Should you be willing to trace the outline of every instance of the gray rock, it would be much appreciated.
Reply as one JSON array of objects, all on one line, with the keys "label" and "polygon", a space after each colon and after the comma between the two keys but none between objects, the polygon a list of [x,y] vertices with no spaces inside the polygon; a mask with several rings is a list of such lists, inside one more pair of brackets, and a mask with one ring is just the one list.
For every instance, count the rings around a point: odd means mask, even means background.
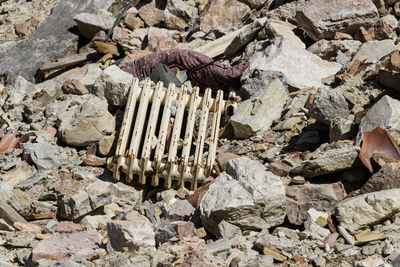
[{"label": "gray rock", "polygon": [[294,167],[291,171],[291,174],[296,175],[302,175],[308,177],[312,177],[339,172],[351,168],[358,156],[359,152],[359,147],[352,145],[352,141],[337,141],[339,142],[328,144],[324,144],[315,151],[307,155],[306,159],[298,166]]},{"label": "gray rock", "polygon": [[146,218],[142,217],[135,220],[127,221],[111,221],[107,223],[107,233],[108,237],[107,250],[110,251],[135,252],[140,253],[151,253],[155,251],[155,234],[153,230],[152,225]]},{"label": "gray rock", "polygon": [[194,234],[194,224],[191,222],[177,221],[169,223],[163,224],[155,230],[155,236],[156,244],[160,245],[161,244],[167,242],[172,238],[182,239],[182,238],[195,235]]},{"label": "gray rock", "polygon": [[36,166],[38,170],[51,169],[64,165],[67,159],[67,155],[66,154],[61,147],[44,141],[41,141],[37,143],[26,143],[24,146],[24,155],[30,159]]},{"label": "gray rock", "polygon": [[172,207],[169,211],[168,213],[168,217],[174,220],[188,220],[193,214],[195,210],[195,208],[186,200],[176,200]]},{"label": "gray rock", "polygon": [[250,257],[243,259],[240,260],[237,264],[232,266],[233,267],[273,267],[274,265],[274,260],[272,256],[270,255],[258,255],[255,257]]},{"label": "gray rock", "polygon": [[362,253],[365,255],[369,256],[375,254],[376,251],[378,246],[379,245],[375,244],[373,245],[368,245],[363,247],[362,249]]},{"label": "gray rock", "polygon": [[261,94],[264,89],[270,87],[271,83],[276,79],[279,79],[286,89],[288,85],[286,77],[280,72],[272,71],[254,70],[253,73],[246,72],[242,75],[241,80],[241,87],[238,93],[242,98],[244,100],[250,99],[256,97]]},{"label": "gray rock", "polygon": [[352,64],[354,60],[360,57],[367,56],[365,63],[376,63],[382,58],[397,49],[395,44],[394,43],[391,39],[387,39],[385,40],[379,41],[373,40],[375,41],[370,41],[363,44],[362,45],[358,51],[354,56],[352,61],[348,64],[348,66]]},{"label": "gray rock", "polygon": [[110,105],[115,106],[122,106],[126,104],[128,92],[133,81],[133,76],[126,72],[122,70],[116,65],[112,65],[104,70],[100,76],[96,81],[94,85],[94,94],[100,97],[105,97]]},{"label": "gray rock", "polygon": [[324,124],[329,125],[338,118],[347,119],[350,114],[349,107],[344,96],[333,90],[327,89],[321,86],[318,90],[315,96],[314,101],[309,111],[311,117],[312,117]]},{"label": "gray rock", "polygon": [[198,9],[195,7],[188,4],[182,0],[172,0],[168,2],[163,14],[163,19],[165,24],[168,29],[183,30],[189,26],[188,23],[190,19],[195,19],[198,15]]},{"label": "gray rock", "polygon": [[279,79],[275,79],[270,85],[269,87],[264,90],[259,92],[259,94],[251,99],[245,101],[240,104],[231,119],[231,125],[233,126],[235,138],[247,138],[253,136],[266,130],[271,126],[273,120],[279,119],[284,106],[289,98],[288,92]]},{"label": "gray rock", "polygon": [[316,41],[323,39],[333,39],[335,32],[339,31],[345,33],[354,34],[362,26],[366,27],[374,25],[379,18],[378,10],[371,0],[358,0],[350,2],[346,0],[336,0],[332,1],[326,0],[313,0],[307,2],[300,7],[297,12],[296,17],[299,23],[309,36]]},{"label": "gray rock", "polygon": [[95,231],[88,231],[84,232],[74,233],[66,235],[54,236],[50,239],[42,240],[32,249],[32,263],[35,265],[46,266],[53,265],[59,262],[64,262],[70,260],[74,261],[85,260],[96,258],[105,253],[104,249],[99,248],[99,244],[101,244],[101,235]]},{"label": "gray rock", "polygon": [[111,0],[93,0],[83,1],[65,0],[56,3],[49,17],[44,22],[40,24],[28,43],[22,43],[0,56],[0,74],[7,74],[9,81],[13,82],[17,76],[21,75],[27,80],[32,81],[36,72],[43,64],[56,57],[62,54],[76,45],[79,37],[71,31],[75,24],[71,18],[78,14],[83,12],[94,13],[101,9],[107,9],[115,1]]},{"label": "gray rock", "polygon": [[92,143],[100,141],[104,136],[112,134],[115,128],[115,119],[109,112],[107,108],[107,104],[99,99],[94,98],[85,102],[81,105],[74,106],[64,113],[63,113],[58,116],[59,124],[58,129],[62,140],[69,145],[82,146],[87,146]]},{"label": "gray rock", "polygon": [[276,39],[274,44],[270,45],[264,52],[258,52],[252,55],[249,61],[249,66],[246,72],[253,73],[254,69],[261,70],[265,70],[282,72],[286,77],[289,86],[300,89],[313,86],[317,88],[323,85],[321,81],[324,78],[334,75],[342,68],[341,64],[326,61],[308,51],[302,46],[291,40],[299,37],[293,36],[289,38]]},{"label": "gray rock", "polygon": [[400,176],[399,167],[397,163],[387,163],[378,171],[371,176],[368,180],[362,187],[360,191],[362,193],[369,193],[377,191],[387,190],[396,188],[400,188]]},{"label": "gray rock", "polygon": [[400,189],[396,189],[386,190],[364,194],[344,200],[336,206],[336,214],[341,225],[348,230],[353,233],[359,230],[379,223],[384,220],[391,218],[395,214],[399,212],[400,208]]},{"label": "gray rock", "polygon": [[243,2],[250,6],[251,8],[256,9],[262,6],[266,9],[270,9],[268,8],[273,4],[274,0],[244,0],[241,2]]},{"label": "gray rock", "polygon": [[110,186],[112,197],[112,201],[121,205],[128,205],[134,207],[142,203],[143,199],[143,191],[141,190],[137,190],[133,187],[120,182],[116,183],[112,183]]},{"label": "gray rock", "polygon": [[15,222],[26,223],[28,222],[22,217],[22,216],[18,214],[18,212],[14,210],[11,206],[6,203],[2,202],[0,206],[0,219],[2,219],[8,224],[11,226],[13,226]]},{"label": "gray rock", "polygon": [[336,118],[336,120],[332,120],[329,129],[329,140],[331,143],[334,142],[341,140],[350,140],[354,138],[357,134],[357,128],[355,124],[354,125],[354,120],[345,119],[341,118]]},{"label": "gray rock", "polygon": [[231,238],[235,236],[236,235],[242,235],[242,232],[240,228],[234,225],[229,223],[224,220],[223,220],[218,224],[218,228],[222,238]]},{"label": "gray rock", "polygon": [[362,119],[360,125],[358,134],[356,140],[359,144],[362,140],[362,133],[371,131],[378,127],[388,130],[392,137],[397,141],[400,137],[400,101],[386,95],[376,102],[372,107]]},{"label": "gray rock", "polygon": [[25,192],[18,189],[13,189],[11,198],[8,199],[8,204],[12,206],[17,212],[22,213],[27,213],[30,211],[31,205],[31,197],[26,193]]},{"label": "gray rock", "polygon": [[285,190],[282,182],[279,177],[268,171],[259,163],[244,157],[228,161],[227,172],[222,173],[210,187],[208,191],[204,196],[200,204],[201,216],[202,221],[207,230],[217,236],[221,235],[217,225],[223,220],[239,227],[243,230],[248,229],[254,230],[268,228],[278,225],[282,223],[285,215]]},{"label": "gray rock", "polygon": [[80,34],[90,40],[96,35],[96,33],[102,30],[106,32],[112,27],[115,21],[115,18],[111,16],[104,16],[100,14],[84,13],[80,13],[73,18],[79,28]]},{"label": "gray rock", "polygon": [[204,246],[207,252],[211,254],[216,253],[217,253],[229,250],[231,247],[231,245],[228,238],[223,238],[209,243]]},{"label": "gray rock", "polygon": [[35,85],[29,82],[22,76],[17,76],[13,85],[9,89],[7,93],[3,107],[4,111],[8,111],[11,109],[16,108],[16,106],[21,106],[22,108],[23,101],[28,95],[34,91]]},{"label": "gray rock", "polygon": [[357,52],[362,44],[360,41],[354,40],[328,40],[322,39],[307,48],[308,51],[321,57],[322,59],[331,61],[335,59],[339,54],[337,53],[340,52],[351,60],[352,56]]},{"label": "gray rock", "polygon": [[282,251],[290,252],[297,248],[297,243],[289,239],[283,237],[279,237],[269,234],[268,231],[263,230],[258,236],[254,243],[255,246],[262,250],[266,245],[271,246],[279,250],[284,250]]}]

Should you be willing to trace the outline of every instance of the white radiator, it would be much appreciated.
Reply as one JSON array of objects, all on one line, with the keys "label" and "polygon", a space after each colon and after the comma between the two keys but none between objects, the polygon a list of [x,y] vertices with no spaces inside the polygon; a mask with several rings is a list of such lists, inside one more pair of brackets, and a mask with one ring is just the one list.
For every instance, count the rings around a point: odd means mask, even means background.
[{"label": "white radiator", "polygon": [[[194,87],[192,93],[188,95],[186,85],[182,86],[181,90],[175,90],[175,84],[170,84],[168,89],[164,88],[162,82],[157,83],[155,90],[151,88],[151,82],[148,78],[143,87],[139,87],[139,80],[135,79],[130,91],[117,144],[115,156],[108,160],[108,168],[113,171],[114,180],[118,182],[123,175],[128,182],[136,181],[141,184],[145,184],[147,178],[151,178],[151,185],[159,186],[160,178],[164,180],[164,187],[169,188],[173,185],[195,190],[198,184],[210,175],[214,167],[221,117],[226,104],[223,98],[223,91],[219,90],[213,99],[210,89],[205,90],[204,96],[199,96],[199,89]],[[201,114],[197,129],[197,134],[194,134],[196,115]],[[211,129],[207,129],[210,111],[213,115]],[[176,108],[175,117],[171,113],[171,107],[174,103]],[[207,131],[209,137],[205,136]]]}]

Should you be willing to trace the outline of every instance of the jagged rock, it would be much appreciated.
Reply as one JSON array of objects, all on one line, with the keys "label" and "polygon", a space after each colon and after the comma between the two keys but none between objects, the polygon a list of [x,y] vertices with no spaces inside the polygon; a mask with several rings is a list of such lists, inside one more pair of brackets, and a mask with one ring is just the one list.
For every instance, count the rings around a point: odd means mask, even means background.
[{"label": "jagged rock", "polygon": [[100,76],[96,81],[94,85],[94,89],[95,95],[101,97],[105,97],[110,105],[115,106],[122,106],[126,104],[128,91],[133,81],[133,76],[126,72],[122,70],[116,65],[112,65],[104,70]]},{"label": "jagged rock", "polygon": [[94,210],[112,202],[111,191],[109,184],[100,180],[96,180],[76,181],[71,181],[65,182],[61,185],[59,190],[60,196],[58,200],[58,211],[60,216],[67,219],[73,220],[78,218]]},{"label": "jagged rock", "polygon": [[174,204],[168,213],[168,217],[172,220],[186,220],[194,213],[195,209],[189,202],[188,200],[176,200]]},{"label": "jagged rock", "polygon": [[262,6],[264,7],[262,8],[268,9],[272,5],[275,0],[242,0],[242,2],[243,2],[250,6],[251,8],[256,9]]},{"label": "jagged rock", "polygon": [[79,232],[83,231],[83,229],[81,225],[71,222],[67,221],[63,221],[59,223],[56,228],[55,231],[59,233],[72,233]]},{"label": "jagged rock", "polygon": [[[356,267],[373,267],[384,266],[385,264],[385,263],[378,254],[375,254],[363,260],[355,262],[354,265]],[[392,265],[395,266],[397,265]]]},{"label": "jagged rock", "polygon": [[303,175],[307,177],[313,177],[333,173],[339,172],[351,168],[358,156],[359,147],[352,145],[352,141],[338,141],[338,142],[329,144],[325,144],[320,147],[315,151],[307,155],[306,158],[300,165],[295,167],[291,170],[291,174],[298,175]]},{"label": "jagged rock", "polygon": [[364,194],[344,200],[336,206],[336,214],[341,225],[348,230],[353,233],[361,229],[372,226],[392,217],[392,216],[400,211],[400,189],[394,189]]},{"label": "jagged rock", "polygon": [[209,189],[202,199],[200,206],[202,222],[206,229],[215,235],[220,236],[218,224],[223,220],[244,229],[263,229],[278,225],[283,222],[285,214],[285,190],[282,182],[279,177],[270,172],[266,171],[264,166],[255,161],[249,159],[244,157],[228,161],[227,172],[221,174],[214,183],[210,185]]},{"label": "jagged rock", "polygon": [[166,7],[167,1],[163,0],[159,1],[155,0],[153,0],[149,3],[144,5],[138,10],[138,14],[142,19],[145,23],[146,25],[151,26],[158,26],[163,20],[163,11]]},{"label": "jagged rock", "polygon": [[378,10],[371,0],[358,0],[350,2],[346,0],[336,0],[332,1],[326,0],[313,0],[305,3],[297,12],[296,17],[302,27],[310,37],[316,41],[323,39],[332,39],[337,31],[345,33],[354,34],[362,26],[373,26],[379,18]]},{"label": "jagged rock", "polygon": [[137,17],[138,12],[136,8],[135,7],[131,7],[127,12],[125,17],[124,20],[124,24],[131,30],[135,30],[135,29],[144,27],[144,23],[142,19],[138,16]]},{"label": "jagged rock", "polygon": [[121,205],[129,205],[134,207],[142,203],[143,199],[143,190],[137,190],[133,187],[120,182],[116,183],[111,183],[110,188],[112,196],[112,201]]},{"label": "jagged rock", "polygon": [[339,51],[342,52],[345,57],[350,61],[353,56],[358,50],[362,44],[360,41],[354,40],[327,40],[323,39],[318,41],[306,49],[309,51],[321,57],[322,59],[330,61],[336,61],[339,63],[336,59],[338,56]]},{"label": "jagged rock", "polygon": [[391,189],[400,188],[400,174],[399,167],[400,167],[399,163],[386,163],[382,168],[371,176],[368,180],[362,187],[360,191],[362,194],[367,193]]},{"label": "jagged rock", "polygon": [[163,224],[155,230],[155,236],[156,244],[161,244],[167,242],[172,238],[175,238],[182,239],[183,237],[192,236],[194,235],[194,225],[192,222],[178,221],[177,221],[169,223]]},{"label": "jagged rock", "polygon": [[258,95],[241,103],[231,118],[231,125],[233,126],[235,138],[247,138],[267,130],[271,125],[273,120],[279,119],[282,111],[289,98],[287,90],[279,79],[276,79],[270,83],[269,87],[264,90],[260,91]]},{"label": "jagged rock", "polygon": [[36,166],[39,170],[44,169],[52,169],[65,164],[67,157],[66,153],[62,149],[62,148],[56,145],[46,142],[42,141],[37,143],[26,143],[24,146],[24,153],[28,159],[30,159]]},{"label": "jagged rock", "polygon": [[277,38],[274,43],[261,52],[254,53],[249,60],[249,66],[245,73],[253,73],[255,69],[260,70],[275,71],[283,73],[286,76],[288,85],[292,87],[300,89],[313,86],[317,88],[321,87],[323,85],[321,81],[322,79],[336,74],[342,67],[342,65],[334,62],[329,62],[324,60],[305,49],[305,45],[303,43],[303,47],[291,39],[299,39],[292,33],[289,38]]},{"label": "jagged rock", "polygon": [[296,242],[286,238],[280,237],[275,236],[268,233],[269,232],[264,230],[258,234],[257,238],[254,243],[254,245],[260,249],[262,249],[266,246],[269,245],[279,250],[283,250],[284,251],[289,252],[293,251],[296,247]]},{"label": "jagged rock", "polygon": [[90,40],[100,31],[102,30],[106,32],[112,27],[115,21],[115,18],[111,16],[106,16],[99,14],[84,13],[80,13],[73,18],[77,25],[81,35],[85,37]]},{"label": "jagged rock", "polygon": [[151,253],[155,251],[155,234],[153,230],[152,225],[149,220],[142,216],[142,217],[135,219],[137,220],[123,221],[116,221],[114,220],[107,223],[107,233],[108,237],[107,250],[110,251],[139,252],[137,253]]},{"label": "jagged rock", "polygon": [[345,193],[342,187],[338,184],[305,184],[303,185],[294,185],[286,187],[287,204],[286,202],[287,215],[289,222],[293,224],[300,225],[308,218],[307,212],[311,207],[319,211],[332,212],[334,209],[336,204],[340,202],[345,197]]},{"label": "jagged rock", "polygon": [[183,30],[188,27],[188,21],[197,17],[198,15],[198,9],[195,7],[188,4],[182,0],[172,0],[168,2],[166,8],[164,11],[163,18],[165,24],[168,29],[179,30]]},{"label": "jagged rock", "polygon": [[312,117],[324,124],[329,125],[338,118],[348,119],[350,112],[349,107],[346,100],[344,96],[340,94],[333,90],[327,89],[321,86],[318,90],[314,97],[314,101],[309,111],[311,117]]},{"label": "jagged rock", "polygon": [[377,40],[367,42],[361,45],[360,49],[358,51],[354,56],[352,61],[348,64],[348,66],[352,64],[354,60],[361,57],[366,56],[367,58],[364,63],[376,63],[382,58],[397,49],[393,41],[389,39],[388,39],[380,41],[375,41]]},{"label": "jagged rock", "polygon": [[329,129],[329,141],[331,142],[335,142],[341,140],[350,140],[354,138],[357,134],[357,129],[354,123],[354,120],[345,119],[341,118],[336,118],[336,120],[332,120]]},{"label": "jagged rock", "polygon": [[238,93],[242,97],[243,101],[251,98],[256,97],[261,94],[265,88],[268,88],[275,79],[279,79],[281,81],[285,88],[287,88],[287,80],[285,76],[281,72],[273,71],[254,70],[253,73],[246,72],[242,75],[241,80],[241,87]]},{"label": "jagged rock", "polygon": [[236,0],[210,0],[206,6],[202,11],[199,16],[200,22],[200,29],[205,32],[208,32],[212,30],[218,30],[223,32],[229,30],[233,28],[240,28],[242,25],[242,18],[251,10],[247,5]]},{"label": "jagged rock", "polygon": [[223,220],[218,224],[218,228],[222,238],[232,238],[236,235],[242,235],[242,232],[240,228],[232,224],[227,222],[224,220]]},{"label": "jagged rock", "polygon": [[106,230],[106,228],[107,222],[111,220],[109,217],[110,216],[102,215],[96,215],[90,216],[92,215],[87,215],[80,221],[80,225],[86,230],[102,230],[102,231]]},{"label": "jagged rock", "polygon": [[174,35],[178,33],[176,32],[178,31],[165,29],[161,28],[152,27],[148,28],[147,41],[147,45],[146,49],[150,51],[157,52],[161,50],[173,49],[176,47],[177,43],[174,38]]},{"label": "jagged rock", "polygon": [[14,210],[11,206],[4,202],[2,202],[0,206],[0,219],[2,219],[8,224],[11,226],[12,226],[17,222],[23,223],[27,223],[27,222],[22,216],[18,214],[18,212]]},{"label": "jagged rock", "polygon": [[105,252],[105,250],[100,248],[98,244],[101,244],[101,235],[95,231],[87,231],[66,235],[54,236],[50,239],[40,241],[32,250],[32,264],[43,266],[53,265],[60,262],[64,262],[68,260],[89,260],[99,256]]},{"label": "jagged rock", "polygon": [[63,83],[62,89],[65,94],[72,94],[81,95],[88,94],[89,92],[85,86],[77,80],[73,79],[74,80],[68,80]]},{"label": "jagged rock", "polygon": [[397,28],[398,24],[396,17],[390,14],[380,18],[375,25],[375,37],[378,41],[379,40],[389,39],[391,35],[394,31]]},{"label": "jagged rock", "polygon": [[109,113],[106,102],[96,98],[94,98],[83,103],[83,104],[74,106],[62,114],[58,115],[59,124],[58,129],[61,139],[66,143],[70,145],[81,146],[87,146],[93,143],[101,140],[104,136],[112,134],[115,128],[115,118]]},{"label": "jagged rock", "polygon": [[8,75],[8,80],[12,82],[20,75],[29,81],[33,80],[38,68],[50,60],[66,52],[71,48],[76,50],[76,46],[79,36],[74,33],[70,30],[75,26],[75,22],[71,18],[80,13],[86,12],[89,13],[95,13],[101,9],[106,9],[110,7],[114,1],[112,0],[96,0],[82,1],[67,0],[57,2],[52,10],[51,14],[44,22],[40,24],[28,43],[22,43],[0,56],[0,73]]},{"label": "jagged rock", "polygon": [[400,101],[389,96],[385,95],[376,103],[372,107],[362,119],[360,125],[358,134],[356,140],[357,143],[360,143],[362,139],[362,133],[371,131],[378,127],[388,130],[392,137],[397,141],[400,137]]},{"label": "jagged rock", "polygon": [[274,260],[272,256],[270,255],[258,255],[254,257],[251,257],[243,258],[235,265],[231,265],[234,267],[251,267],[255,266],[272,267],[274,266]]}]

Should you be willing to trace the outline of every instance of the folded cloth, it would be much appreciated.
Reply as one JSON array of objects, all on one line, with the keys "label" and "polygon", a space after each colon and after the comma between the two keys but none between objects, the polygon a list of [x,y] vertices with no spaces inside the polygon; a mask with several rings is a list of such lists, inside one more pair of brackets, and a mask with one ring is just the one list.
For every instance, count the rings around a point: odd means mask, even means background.
[{"label": "folded cloth", "polygon": [[181,70],[186,70],[188,78],[194,86],[198,86],[201,89],[210,88],[213,90],[227,90],[231,88],[240,88],[240,78],[247,66],[242,65],[230,66],[230,65],[214,62],[211,58],[203,54],[194,51],[173,49],[174,50],[167,50],[145,56],[127,64],[123,69],[125,71],[142,80],[150,76],[150,74],[155,67],[161,63],[171,68],[177,67]]}]

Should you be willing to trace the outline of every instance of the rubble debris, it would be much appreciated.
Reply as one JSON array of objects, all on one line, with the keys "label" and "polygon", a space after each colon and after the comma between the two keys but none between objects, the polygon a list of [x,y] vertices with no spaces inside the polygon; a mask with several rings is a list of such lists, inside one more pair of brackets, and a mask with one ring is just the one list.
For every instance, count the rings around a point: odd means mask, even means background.
[{"label": "rubble debris", "polygon": [[1,138],[0,143],[0,153],[12,153],[15,147],[18,143],[20,139],[21,138],[17,137],[18,132],[13,132],[15,133],[10,133],[6,134]]},{"label": "rubble debris", "polygon": [[230,122],[233,128],[234,136],[238,138],[246,138],[262,133],[271,126],[272,122],[280,117],[284,107],[289,98],[287,90],[280,81],[279,79],[276,79],[270,83],[269,87],[265,88],[252,98],[240,103],[234,114],[231,118]]},{"label": "rubble debris", "polygon": [[97,15],[89,13],[81,13],[77,15],[73,17],[73,18],[77,25],[81,35],[85,37],[90,40],[100,31],[102,30],[106,32],[110,30],[114,23],[115,19],[111,16],[104,16],[100,14]]},{"label": "rubble debris", "polygon": [[382,168],[371,176],[365,184],[361,187],[360,192],[361,194],[367,193],[398,188],[400,188],[399,183],[399,164],[395,162],[389,163],[384,164]]},{"label": "rubble debris", "polygon": [[204,196],[200,205],[202,222],[208,231],[218,236],[220,235],[218,225],[222,220],[237,226],[243,230],[268,228],[278,225],[283,222],[285,214],[285,205],[284,188],[281,180],[258,163],[245,157],[242,157],[228,162],[226,173],[222,173],[209,188],[208,192]]},{"label": "rubble debris", "polygon": [[362,26],[366,27],[374,25],[379,18],[378,10],[371,0],[359,0],[351,2],[344,0],[327,1],[325,0],[313,0],[306,3],[297,11],[296,18],[309,37],[317,41],[321,39],[332,39],[337,31],[345,33],[354,34],[359,27]]},{"label": "rubble debris", "polygon": [[[385,190],[364,194],[344,200],[336,206],[336,215],[341,225],[348,230],[353,233],[361,229],[364,229],[369,226],[372,226],[386,219],[390,219],[393,215],[397,213],[400,205],[398,199],[400,193],[400,189]],[[375,207],[380,206],[379,210],[375,209]]]},{"label": "rubble debris", "polygon": [[347,64],[350,65],[354,62],[355,59],[365,56],[368,58],[365,61],[365,63],[376,63],[382,58],[387,55],[388,55],[397,49],[393,41],[389,39],[387,39],[380,41],[375,41],[377,40],[367,42],[361,45],[360,49],[358,51],[354,56],[352,61]]}]

